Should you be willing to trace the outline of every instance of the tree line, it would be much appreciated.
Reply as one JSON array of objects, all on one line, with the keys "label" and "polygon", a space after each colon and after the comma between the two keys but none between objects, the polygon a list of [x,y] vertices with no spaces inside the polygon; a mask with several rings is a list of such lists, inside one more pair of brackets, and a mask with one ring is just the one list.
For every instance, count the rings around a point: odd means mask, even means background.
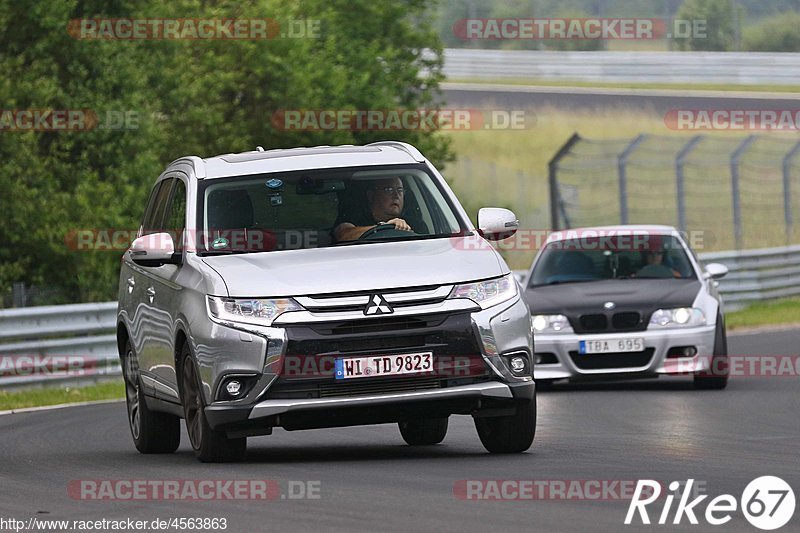
[{"label": "tree line", "polygon": [[[169,2],[154,0],[0,0],[0,103],[0,295],[9,295],[13,284],[50,289],[38,304],[109,300],[115,299],[121,250],[83,250],[77,238],[93,230],[137,228],[152,184],[168,162],[187,154],[206,156],[264,148],[366,143],[391,138],[413,143],[438,165],[453,159],[446,138],[432,131],[302,131],[277,128],[271,119],[277,111],[288,109],[411,109],[436,107],[439,96],[442,45],[429,20],[427,0],[400,0],[377,2],[370,0],[177,0]],[[268,38],[229,38],[230,27],[218,39],[192,38],[202,27],[194,22],[231,20],[267,20]],[[148,29],[130,25],[155,20],[177,21],[183,38],[130,38],[130,31],[167,31],[167,26]],[[125,21],[112,36],[101,21]]]}]

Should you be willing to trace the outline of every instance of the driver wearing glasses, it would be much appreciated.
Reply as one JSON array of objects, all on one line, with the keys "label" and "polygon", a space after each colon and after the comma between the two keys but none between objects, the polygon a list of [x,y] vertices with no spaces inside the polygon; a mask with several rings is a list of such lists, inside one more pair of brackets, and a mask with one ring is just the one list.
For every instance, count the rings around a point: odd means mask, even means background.
[{"label": "driver wearing glasses", "polygon": [[412,228],[405,220],[399,217],[403,209],[405,189],[400,177],[377,180],[366,192],[367,202],[367,210],[360,216],[352,216],[353,220],[340,222],[334,229],[334,235],[337,242],[357,240],[366,232],[380,225],[394,224],[394,229],[412,232]]}]

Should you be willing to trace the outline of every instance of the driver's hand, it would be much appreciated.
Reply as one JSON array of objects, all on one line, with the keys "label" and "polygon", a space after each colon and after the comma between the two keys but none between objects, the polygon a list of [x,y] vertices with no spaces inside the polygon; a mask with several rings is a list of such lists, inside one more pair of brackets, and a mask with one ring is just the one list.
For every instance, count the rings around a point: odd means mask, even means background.
[{"label": "driver's hand", "polygon": [[400,218],[394,218],[387,221],[387,223],[394,224],[396,229],[406,231],[412,231],[410,225],[404,220]]}]

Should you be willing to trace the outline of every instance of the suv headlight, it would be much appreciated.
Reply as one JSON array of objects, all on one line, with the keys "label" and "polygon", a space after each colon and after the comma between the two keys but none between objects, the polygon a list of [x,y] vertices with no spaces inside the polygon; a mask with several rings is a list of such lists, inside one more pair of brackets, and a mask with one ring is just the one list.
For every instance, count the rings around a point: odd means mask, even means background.
[{"label": "suv headlight", "polygon": [[531,320],[532,328],[534,334],[541,333],[574,333],[567,317],[561,314],[557,314],[555,315],[533,315]]},{"label": "suv headlight", "polygon": [[685,307],[684,308],[664,309],[657,309],[651,316],[648,327],[661,328],[673,328],[701,326],[706,324],[706,319],[704,314],[701,309]]},{"label": "suv headlight", "polygon": [[302,306],[290,298],[268,299],[240,298],[231,298],[208,296],[207,299],[209,316],[213,319],[224,322],[252,324],[256,325],[271,326],[273,321],[283,313],[293,311],[303,310]]},{"label": "suv headlight", "polygon": [[507,275],[478,282],[456,285],[448,298],[464,298],[472,300],[484,309],[498,304],[508,300],[517,295],[517,283],[512,272]]}]

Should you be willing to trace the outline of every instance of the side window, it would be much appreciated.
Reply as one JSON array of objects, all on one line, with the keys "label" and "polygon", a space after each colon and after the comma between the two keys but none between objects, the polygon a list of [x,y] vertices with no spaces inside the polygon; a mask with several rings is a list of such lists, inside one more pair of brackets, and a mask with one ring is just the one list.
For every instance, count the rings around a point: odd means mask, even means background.
[{"label": "side window", "polygon": [[160,232],[164,230],[165,214],[168,206],[170,194],[174,179],[164,179],[157,185],[158,189],[154,192],[143,221],[142,235],[146,235]]},{"label": "side window", "polygon": [[187,198],[186,197],[186,185],[179,179],[175,179],[175,185],[173,189],[171,205],[169,211],[165,228],[168,233],[172,236],[175,246],[176,252],[181,252],[183,245],[183,234],[185,227]]}]

